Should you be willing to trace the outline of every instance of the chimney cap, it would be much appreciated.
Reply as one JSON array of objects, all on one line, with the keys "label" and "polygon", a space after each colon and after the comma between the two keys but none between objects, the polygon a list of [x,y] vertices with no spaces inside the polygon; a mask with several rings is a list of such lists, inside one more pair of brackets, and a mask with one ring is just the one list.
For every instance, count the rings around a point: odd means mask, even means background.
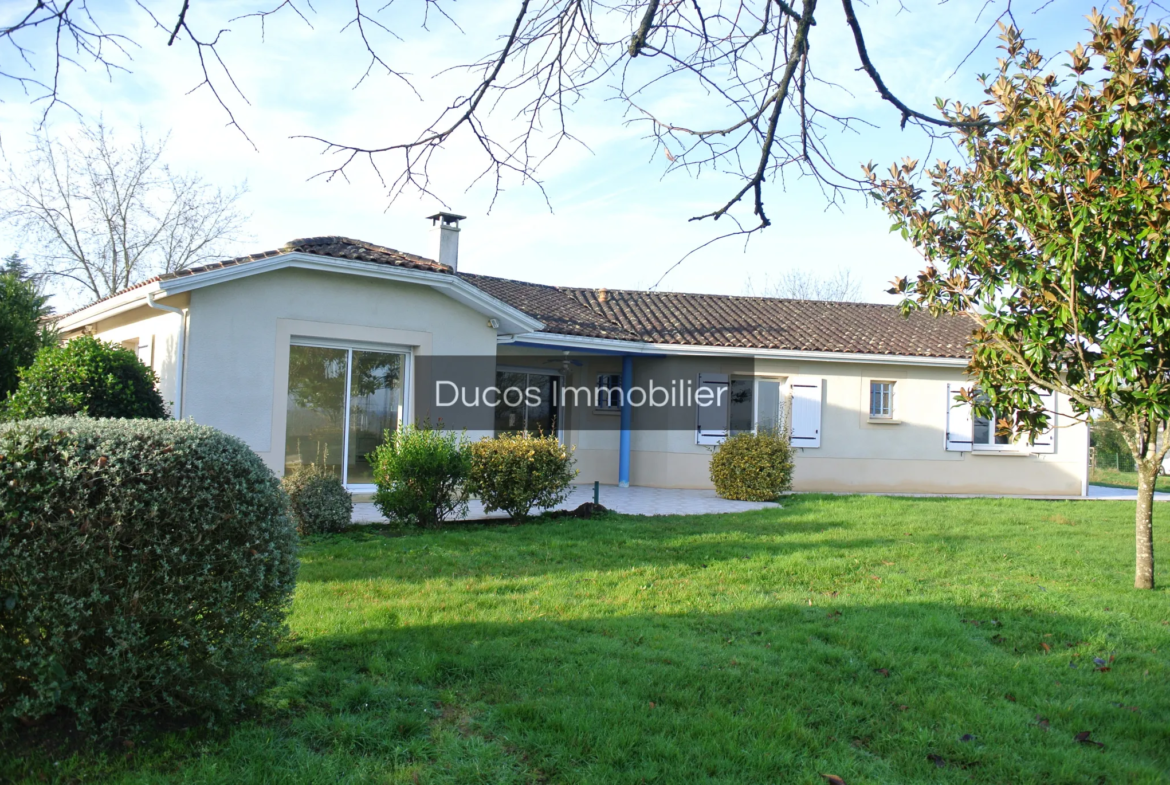
[{"label": "chimney cap", "polygon": [[433,215],[427,217],[427,219],[432,221],[432,224],[440,223],[444,225],[453,224],[457,224],[459,220],[463,220],[468,217],[449,212],[441,211]]}]

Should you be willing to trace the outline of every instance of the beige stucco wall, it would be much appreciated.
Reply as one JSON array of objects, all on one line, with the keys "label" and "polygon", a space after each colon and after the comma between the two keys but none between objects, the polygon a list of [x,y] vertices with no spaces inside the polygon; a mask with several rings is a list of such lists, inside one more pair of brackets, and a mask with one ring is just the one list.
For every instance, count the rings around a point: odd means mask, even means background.
[{"label": "beige stucco wall", "polygon": [[[1053,454],[948,452],[944,444],[948,382],[966,383],[962,368],[814,361],[756,360],[754,374],[767,377],[811,376],[822,379],[821,447],[797,450],[793,489],[800,491],[855,492],[975,493],[1080,496],[1087,469],[1088,427],[1061,417]],[[692,414],[666,431],[637,431],[631,437],[631,484],[659,487],[711,488],[708,472],[710,448],[695,444]],[[618,435],[614,430],[589,430],[573,425],[566,436],[577,455],[580,483],[617,481]],[[634,384],[644,383],[649,374],[670,378],[695,377],[700,373],[736,373],[743,364],[711,356],[634,359]],[[895,381],[895,423],[872,423],[868,416],[869,380]],[[570,372],[570,384],[594,384],[597,373],[620,372],[620,357],[592,357]],[[572,410],[565,421],[572,425],[614,415]],[[1068,401],[1062,397],[1057,401],[1057,412],[1072,413]]]}]

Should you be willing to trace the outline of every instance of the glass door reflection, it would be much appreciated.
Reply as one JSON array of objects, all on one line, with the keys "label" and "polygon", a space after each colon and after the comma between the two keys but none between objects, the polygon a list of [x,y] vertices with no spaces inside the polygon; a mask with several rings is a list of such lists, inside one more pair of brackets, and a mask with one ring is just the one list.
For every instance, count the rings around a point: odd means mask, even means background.
[{"label": "glass door reflection", "polygon": [[371,350],[295,345],[290,346],[284,471],[288,473],[303,465],[314,464],[325,466],[348,486],[365,486],[374,484],[374,475],[367,456],[384,441],[385,432],[398,430],[404,418],[406,354]]}]

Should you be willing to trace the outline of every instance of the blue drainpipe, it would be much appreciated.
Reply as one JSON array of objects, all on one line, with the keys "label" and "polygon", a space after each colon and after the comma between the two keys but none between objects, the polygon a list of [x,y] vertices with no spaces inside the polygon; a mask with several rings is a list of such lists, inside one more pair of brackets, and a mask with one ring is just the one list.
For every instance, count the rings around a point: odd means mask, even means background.
[{"label": "blue drainpipe", "polygon": [[622,388],[622,402],[620,418],[619,475],[619,487],[629,487],[630,473],[630,459],[632,408],[629,400],[633,373],[632,356],[626,355],[622,358],[621,384]]}]

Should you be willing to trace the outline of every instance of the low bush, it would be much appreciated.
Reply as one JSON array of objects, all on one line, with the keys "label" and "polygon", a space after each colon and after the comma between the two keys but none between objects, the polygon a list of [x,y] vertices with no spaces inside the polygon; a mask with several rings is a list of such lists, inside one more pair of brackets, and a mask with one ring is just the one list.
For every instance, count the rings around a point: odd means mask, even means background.
[{"label": "low bush", "polygon": [[81,414],[96,418],[163,419],[169,417],[166,405],[156,387],[158,380],[153,371],[140,362],[133,352],[121,346],[103,342],[90,336],[81,336],[64,344],[43,348],[30,366],[20,371],[20,384],[8,403],[6,418],[12,420]]},{"label": "low bush", "polygon": [[351,524],[353,509],[352,497],[342,484],[339,477],[323,465],[314,463],[302,465],[285,476],[281,484],[289,499],[293,521],[301,536],[342,531]]},{"label": "low bush", "polygon": [[64,710],[87,732],[137,723],[144,713],[212,717],[238,708],[262,686],[264,667],[283,631],[295,584],[297,540],[278,481],[257,455],[238,439],[190,422],[59,418],[0,424],[0,721],[29,721]]},{"label": "low bush", "polygon": [[471,445],[471,492],[480,498],[487,512],[502,510],[518,521],[525,519],[533,508],[548,509],[561,503],[568,497],[570,484],[577,474],[571,452],[562,445],[555,436],[537,436],[522,434],[507,434],[481,440]]},{"label": "low bush", "polygon": [[467,509],[470,457],[466,438],[459,433],[426,427],[407,426],[386,434],[386,439],[371,456],[377,488],[374,498],[375,505],[389,519],[423,527],[434,527],[451,518],[464,515]]},{"label": "low bush", "polygon": [[710,464],[710,476],[717,492],[722,498],[747,501],[773,501],[782,493],[791,489],[793,469],[793,451],[786,436],[778,431],[762,430],[758,433],[745,432],[728,437],[715,448]]}]

